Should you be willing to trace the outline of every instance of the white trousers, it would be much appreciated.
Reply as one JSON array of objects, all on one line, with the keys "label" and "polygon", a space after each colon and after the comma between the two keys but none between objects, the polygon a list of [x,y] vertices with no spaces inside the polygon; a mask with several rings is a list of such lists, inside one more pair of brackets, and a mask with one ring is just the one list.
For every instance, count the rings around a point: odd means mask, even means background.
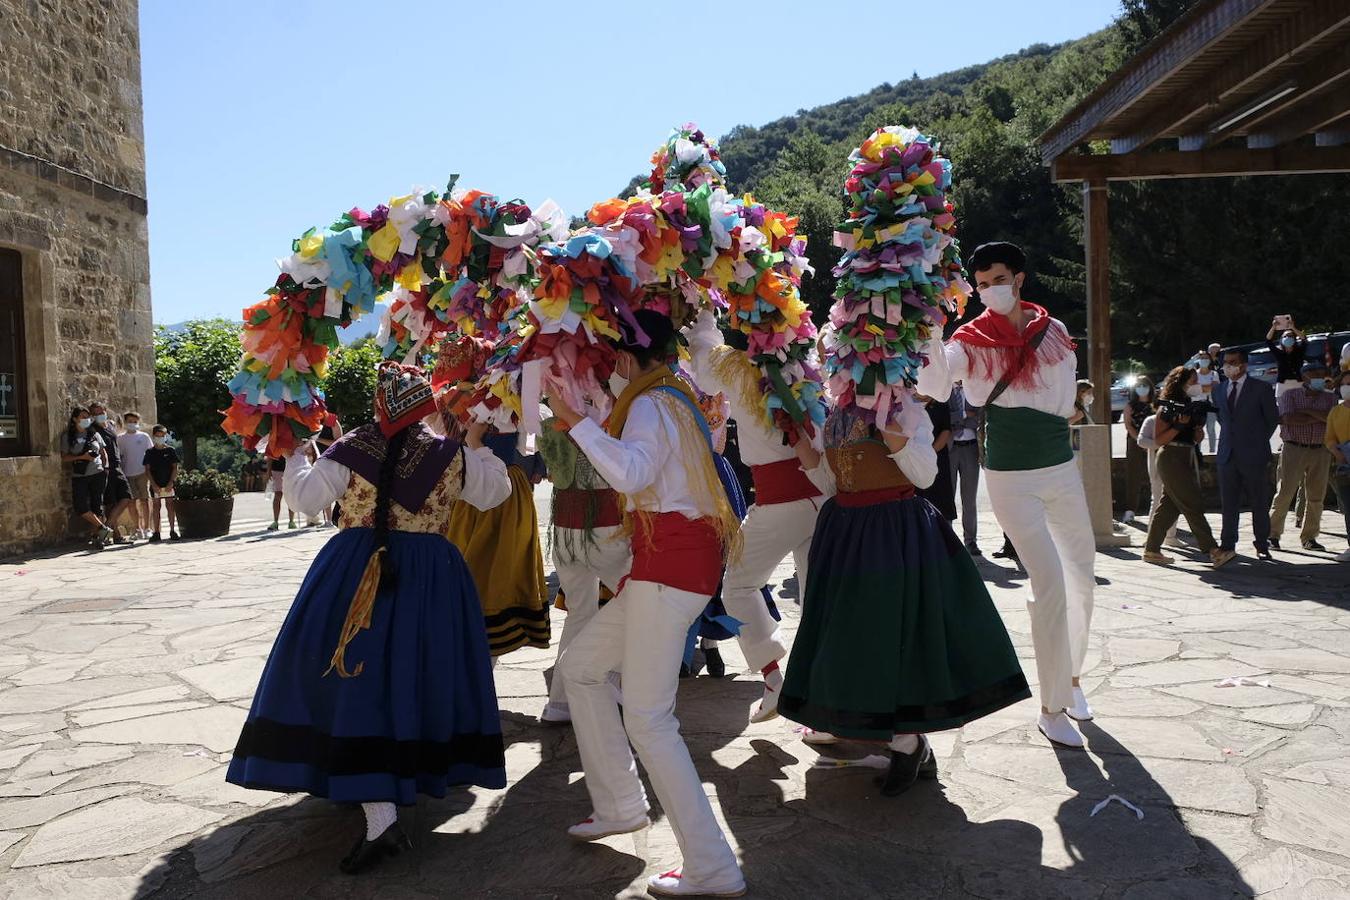
[{"label": "white trousers", "polygon": [[1028,604],[1042,706],[1053,712],[1072,706],[1072,678],[1081,674],[1086,655],[1095,584],[1094,573],[1095,541],[1081,477],[1073,460],[1058,465],[1032,471],[985,471],[987,488],[997,520],[1011,540],[1028,574],[1033,598]]},{"label": "white trousers", "polygon": [[804,594],[807,574],[807,562],[820,500],[805,499],[783,503],[751,506],[742,525],[743,548],[740,558],[725,571],[722,600],[728,614],[742,623],[737,640],[750,668],[756,672],[787,654],[778,623],[771,616],[760,592],[761,587],[769,581],[776,566],[791,552],[796,566],[799,598]]},{"label": "white trousers", "polygon": [[[617,592],[623,577],[628,574],[632,563],[631,545],[619,526],[593,528],[594,544],[586,543],[584,532],[579,529],[555,528],[552,557],[560,587],[566,596],[567,614],[558,645],[558,659],[599,610],[600,587],[603,583],[612,592]],[[548,708],[552,712],[565,715],[569,711],[560,664],[555,666],[550,689]]]},{"label": "white trousers", "polygon": [[[705,607],[710,597],[649,582],[629,580],[614,600],[601,609],[562,654],[561,664],[576,738],[595,817],[609,821],[627,821],[644,814],[649,808],[628,741],[635,747],[673,830],[683,856],[684,876],[688,881],[716,884],[739,879],[739,865],[713,814],[711,805],[679,730],[675,707],[679,669],[689,628]],[[607,676],[614,670],[622,675],[623,709],[622,719]]]}]

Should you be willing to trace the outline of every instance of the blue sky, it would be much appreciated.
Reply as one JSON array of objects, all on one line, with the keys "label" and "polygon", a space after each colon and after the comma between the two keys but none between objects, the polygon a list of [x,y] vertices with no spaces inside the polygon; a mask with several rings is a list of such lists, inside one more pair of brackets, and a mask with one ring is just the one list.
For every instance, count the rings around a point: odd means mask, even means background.
[{"label": "blue sky", "polygon": [[918,73],[926,77],[1014,52],[1032,43],[1058,43],[1104,27],[1118,12],[1118,0],[948,0],[920,3],[779,0],[771,3],[701,2],[434,2],[430,0],[301,0],[212,3],[142,0],[140,7],[154,319],[165,324],[212,314],[234,318],[276,280],[275,259],[290,253],[290,240],[312,225],[325,225],[351,206],[372,207],[415,186],[442,188],[449,174],[460,173],[460,184],[539,203],[550,196],[574,215],[621,189],[675,124],[693,120],[714,136],[741,124],[757,125]]}]

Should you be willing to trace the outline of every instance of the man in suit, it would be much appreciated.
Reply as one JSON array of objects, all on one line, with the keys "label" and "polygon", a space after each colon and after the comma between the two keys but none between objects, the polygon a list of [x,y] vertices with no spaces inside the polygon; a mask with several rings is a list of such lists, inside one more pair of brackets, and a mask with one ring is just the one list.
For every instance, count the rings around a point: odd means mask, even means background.
[{"label": "man in suit", "polygon": [[1213,391],[1211,401],[1216,409],[1221,430],[1216,458],[1222,509],[1221,549],[1235,551],[1241,505],[1245,497],[1251,506],[1255,548],[1260,559],[1270,560],[1270,487],[1268,471],[1271,457],[1270,440],[1279,422],[1273,387],[1266,383],[1247,376],[1247,351],[1230,349],[1225,355],[1224,373],[1226,377]]}]

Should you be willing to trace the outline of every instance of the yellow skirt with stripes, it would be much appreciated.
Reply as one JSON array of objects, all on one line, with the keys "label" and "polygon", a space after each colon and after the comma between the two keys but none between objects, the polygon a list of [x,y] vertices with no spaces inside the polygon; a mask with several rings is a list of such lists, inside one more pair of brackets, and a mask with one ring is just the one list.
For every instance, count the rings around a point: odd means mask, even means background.
[{"label": "yellow skirt with stripes", "polygon": [[483,512],[462,501],[454,503],[446,536],[461,551],[475,583],[483,610],[491,653],[495,658],[525,645],[546,649],[551,641],[547,591],[532,484],[520,467],[511,465],[507,471],[512,484],[512,495],[495,509]]}]

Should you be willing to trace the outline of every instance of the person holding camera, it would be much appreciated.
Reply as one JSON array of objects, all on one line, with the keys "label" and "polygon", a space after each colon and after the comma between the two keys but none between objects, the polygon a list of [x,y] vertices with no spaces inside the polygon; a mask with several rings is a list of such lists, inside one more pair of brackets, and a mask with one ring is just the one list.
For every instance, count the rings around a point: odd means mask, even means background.
[{"label": "person holding camera", "polygon": [[1203,501],[1196,473],[1191,461],[1197,445],[1204,437],[1204,428],[1210,404],[1205,399],[1195,400],[1191,393],[1198,371],[1188,365],[1175,367],[1164,381],[1155,424],[1154,443],[1159,447],[1158,468],[1163,485],[1163,497],[1156,511],[1151,514],[1143,558],[1148,563],[1167,565],[1175,560],[1160,553],[1164,538],[1180,516],[1184,515],[1201,551],[1209,554],[1213,567],[1217,569],[1235,558],[1235,551],[1219,549],[1204,513]]},{"label": "person holding camera", "polygon": [[1307,341],[1304,332],[1296,328],[1292,316],[1288,315],[1275,316],[1266,337],[1268,347],[1272,353],[1278,368],[1275,395],[1277,401],[1288,390],[1302,386],[1301,372],[1305,362]]},{"label": "person holding camera", "polygon": [[90,544],[100,551],[114,533],[103,520],[104,500],[107,477],[107,453],[101,437],[92,428],[93,422],[88,410],[82,407],[76,407],[71,411],[67,428],[61,435],[60,448],[62,462],[73,462],[71,489],[73,506],[76,513],[91,526]]}]

